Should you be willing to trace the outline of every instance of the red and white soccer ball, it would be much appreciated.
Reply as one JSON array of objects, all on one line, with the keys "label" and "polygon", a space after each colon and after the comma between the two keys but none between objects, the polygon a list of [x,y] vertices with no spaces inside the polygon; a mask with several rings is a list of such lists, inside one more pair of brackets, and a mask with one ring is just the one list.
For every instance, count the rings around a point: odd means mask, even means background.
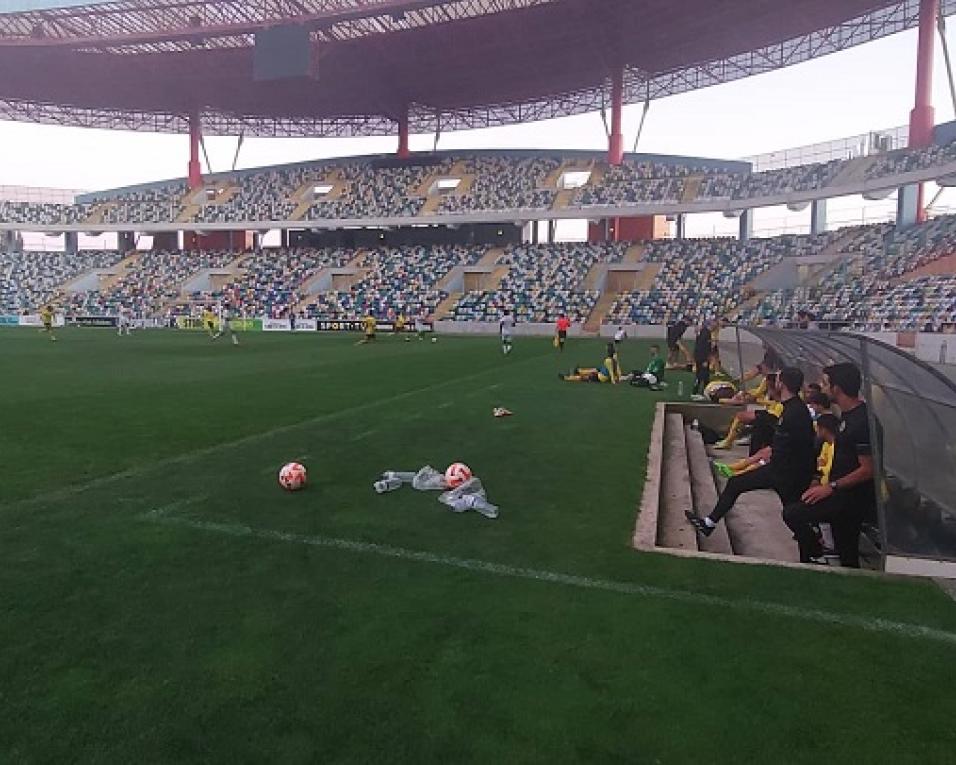
[{"label": "red and white soccer ball", "polygon": [[280,486],[289,491],[296,491],[304,488],[307,482],[307,470],[302,464],[291,462],[283,466],[279,471],[278,480]]},{"label": "red and white soccer ball", "polygon": [[457,462],[449,465],[445,472],[445,480],[447,485],[451,488],[456,488],[460,486],[472,477],[472,472],[470,468],[463,463]]}]

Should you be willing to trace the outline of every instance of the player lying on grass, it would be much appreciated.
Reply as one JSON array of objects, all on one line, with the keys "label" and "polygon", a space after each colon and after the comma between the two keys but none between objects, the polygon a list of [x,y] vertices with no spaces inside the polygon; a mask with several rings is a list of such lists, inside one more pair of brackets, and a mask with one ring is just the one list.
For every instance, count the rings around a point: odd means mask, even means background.
[{"label": "player lying on grass", "polygon": [[622,378],[622,381],[627,382],[636,387],[648,388],[652,390],[660,390],[663,379],[665,368],[664,360],[660,356],[660,347],[656,344],[651,346],[650,351],[650,358],[644,372],[636,371]]},{"label": "player lying on grass", "polygon": [[576,367],[567,375],[560,373],[558,375],[559,379],[570,382],[588,382],[617,384],[620,380],[620,376],[617,367],[617,363],[612,353],[608,354],[601,366],[592,368],[580,367]]}]

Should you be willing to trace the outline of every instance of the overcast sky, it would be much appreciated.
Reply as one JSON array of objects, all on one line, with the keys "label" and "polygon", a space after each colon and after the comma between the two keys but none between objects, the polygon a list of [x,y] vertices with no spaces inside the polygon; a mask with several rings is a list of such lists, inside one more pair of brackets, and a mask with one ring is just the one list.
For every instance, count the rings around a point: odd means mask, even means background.
[{"label": "overcast sky", "polygon": [[[913,101],[917,31],[911,31],[780,71],[652,102],[639,150],[658,153],[737,158],[906,124]],[[0,122],[0,185],[42,186],[93,190],[185,175],[187,137],[92,130]],[[438,148],[606,148],[606,138],[600,114],[596,113],[547,122],[442,135]],[[335,139],[246,138],[238,162],[241,168],[308,159],[395,150],[395,138]],[[941,48],[938,44],[934,96],[937,123],[955,118]],[[236,138],[210,138],[206,140],[213,171],[229,170],[236,145]],[[630,150],[643,107],[636,105],[625,109],[625,144]],[[863,200],[841,201],[830,215],[858,215]],[[779,208],[758,212],[758,228],[783,219],[786,211]],[[430,150],[435,136],[412,136],[411,150]],[[697,224],[697,231],[722,224],[709,218]],[[787,220],[800,222],[809,218],[790,215]]]}]

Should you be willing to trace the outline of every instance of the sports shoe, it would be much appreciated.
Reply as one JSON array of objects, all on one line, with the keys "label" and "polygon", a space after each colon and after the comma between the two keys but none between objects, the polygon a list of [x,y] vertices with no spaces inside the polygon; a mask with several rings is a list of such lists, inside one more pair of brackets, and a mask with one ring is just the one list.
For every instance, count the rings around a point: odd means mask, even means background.
[{"label": "sports shoe", "polygon": [[689,511],[685,511],[685,516],[697,533],[705,537],[709,537],[713,532],[716,527],[708,526],[703,519],[695,515]]},{"label": "sports shoe", "polygon": [[727,464],[722,462],[714,461],[713,464],[715,471],[720,475],[727,478],[733,477],[735,473],[733,469]]}]

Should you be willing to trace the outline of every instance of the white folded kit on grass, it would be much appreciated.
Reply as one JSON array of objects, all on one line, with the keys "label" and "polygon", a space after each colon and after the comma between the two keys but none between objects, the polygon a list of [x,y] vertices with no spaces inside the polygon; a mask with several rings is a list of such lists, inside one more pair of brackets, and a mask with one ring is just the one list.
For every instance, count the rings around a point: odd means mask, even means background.
[{"label": "white folded kit on grass", "polygon": [[473,476],[456,488],[450,490],[444,474],[430,466],[425,466],[416,473],[399,471],[385,471],[380,480],[373,485],[377,492],[382,493],[395,490],[408,482],[415,489],[421,491],[443,491],[438,500],[448,506],[453,512],[462,513],[472,510],[492,520],[499,516],[499,508],[488,501],[485,490],[480,479]]}]

